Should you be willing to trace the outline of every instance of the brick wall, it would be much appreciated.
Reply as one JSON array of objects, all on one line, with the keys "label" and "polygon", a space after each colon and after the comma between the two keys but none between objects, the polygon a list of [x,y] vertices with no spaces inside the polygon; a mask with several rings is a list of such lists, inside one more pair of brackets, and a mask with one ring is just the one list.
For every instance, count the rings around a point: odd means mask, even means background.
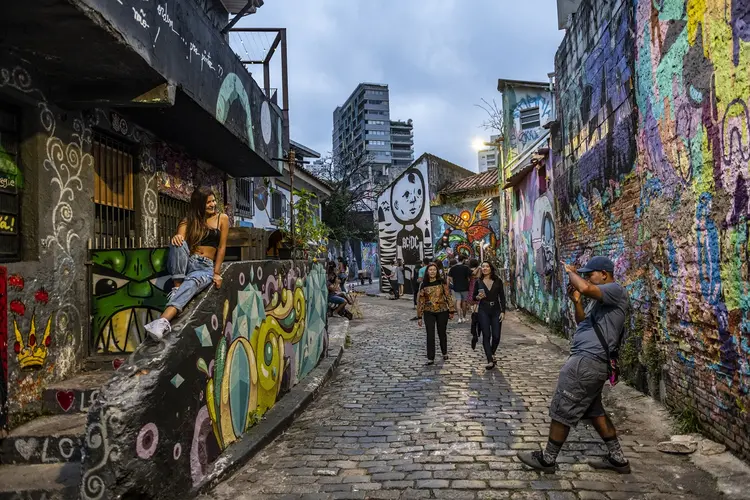
[{"label": "brick wall", "polygon": [[[750,94],[750,52],[741,25],[750,5],[749,0],[734,0],[726,5],[698,3],[688,10],[684,0],[622,2],[618,1],[583,2],[556,56],[557,93],[562,129],[563,158],[555,166],[555,190],[559,228],[558,245],[563,260],[581,263],[593,254],[607,254],[616,262],[616,278],[629,289],[632,305],[628,339],[620,354],[633,384],[663,397],[668,405],[677,409],[691,408],[698,413],[707,432],[747,459],[750,455],[748,408],[750,404],[750,285],[748,275],[748,164],[750,160],[750,112],[745,102]],[[566,310],[569,332],[573,327],[571,312]],[[658,390],[658,380],[663,380],[663,392]]]}]

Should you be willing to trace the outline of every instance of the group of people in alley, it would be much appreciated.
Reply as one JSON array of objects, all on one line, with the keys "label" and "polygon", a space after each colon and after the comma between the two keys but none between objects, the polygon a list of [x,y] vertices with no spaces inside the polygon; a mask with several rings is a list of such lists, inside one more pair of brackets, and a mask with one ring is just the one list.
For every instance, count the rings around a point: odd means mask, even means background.
[{"label": "group of people in alley", "polygon": [[[602,390],[608,380],[612,385],[617,384],[617,352],[622,341],[629,302],[626,289],[614,280],[614,263],[606,257],[596,256],[580,269],[563,262],[562,266],[568,278],[567,294],[573,306],[577,328],[571,342],[570,356],[560,372],[557,385],[550,404],[549,413],[552,420],[546,445],[543,450],[518,453],[518,458],[529,467],[547,473],[555,473],[558,455],[570,432],[582,420],[589,420],[606,445],[608,452],[604,459],[588,462],[593,468],[612,470],[619,473],[630,473],[630,465],[624,455],[614,425],[602,405]],[[458,260],[450,261],[447,270],[442,261],[426,258],[413,272],[414,306],[419,327],[425,326],[427,338],[426,347],[427,365],[434,365],[436,353],[435,336],[437,332],[443,360],[449,360],[447,331],[450,321],[455,318],[459,324],[471,320],[471,345],[474,350],[481,336],[487,361],[486,370],[497,368],[496,352],[500,344],[501,330],[506,308],[504,285],[493,263],[459,256]],[[394,300],[403,294],[404,269],[400,258],[385,276],[390,280]]]},{"label": "group of people in alley", "polygon": [[[545,450],[518,453],[518,457],[526,465],[547,473],[555,473],[557,457],[571,429],[583,419],[589,419],[609,450],[605,459],[589,463],[594,468],[630,473],[630,466],[622,451],[615,428],[602,405],[602,389],[606,382],[616,383],[616,354],[622,339],[629,301],[626,290],[614,280],[614,264],[609,258],[594,256],[582,269],[563,263],[569,284],[567,290],[574,309],[577,329],[572,339],[570,356],[561,370],[549,411],[552,420]],[[415,320],[427,330],[427,365],[434,365],[436,353],[435,336],[437,332],[443,361],[449,358],[447,330],[450,320],[457,316],[457,323],[471,320],[471,344],[474,349],[481,335],[489,371],[497,367],[496,353],[500,344],[501,330],[506,308],[504,285],[493,263],[460,257],[445,270],[442,262],[428,259],[413,273]],[[167,306],[162,316],[144,327],[152,338],[160,342],[171,329],[171,321],[178,316],[193,297],[212,284],[217,288],[222,286],[221,268],[224,258],[229,224],[227,216],[217,210],[216,196],[208,190],[196,189],[192,194],[189,215],[180,222],[169,249],[168,267],[174,287],[170,293]],[[352,319],[346,305],[352,302],[345,287],[349,272],[346,261],[327,263],[328,283],[328,300],[340,315]],[[404,271],[400,261],[388,273],[396,299],[403,291]]]}]

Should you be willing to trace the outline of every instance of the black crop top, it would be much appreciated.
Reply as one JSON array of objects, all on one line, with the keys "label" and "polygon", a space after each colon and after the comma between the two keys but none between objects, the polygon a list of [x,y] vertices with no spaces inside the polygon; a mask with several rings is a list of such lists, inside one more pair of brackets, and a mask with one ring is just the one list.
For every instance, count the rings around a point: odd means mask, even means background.
[{"label": "black crop top", "polygon": [[197,246],[202,246],[218,248],[220,241],[220,237],[221,235],[220,230],[217,226],[217,228],[209,228],[207,232],[201,240],[199,241]]}]

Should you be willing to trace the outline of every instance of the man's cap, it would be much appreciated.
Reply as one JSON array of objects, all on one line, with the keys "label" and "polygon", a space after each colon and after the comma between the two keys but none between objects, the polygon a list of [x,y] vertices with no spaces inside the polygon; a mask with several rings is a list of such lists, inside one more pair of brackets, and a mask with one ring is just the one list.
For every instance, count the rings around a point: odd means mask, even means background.
[{"label": "man's cap", "polygon": [[610,274],[614,274],[614,264],[609,258],[601,256],[595,256],[590,259],[584,267],[577,270],[578,274],[589,273],[595,271],[605,271]]}]

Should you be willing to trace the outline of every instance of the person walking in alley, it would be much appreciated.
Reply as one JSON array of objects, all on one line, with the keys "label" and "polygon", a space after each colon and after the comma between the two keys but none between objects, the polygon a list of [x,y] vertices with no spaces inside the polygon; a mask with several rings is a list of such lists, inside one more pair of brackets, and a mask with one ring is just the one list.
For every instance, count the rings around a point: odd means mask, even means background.
[{"label": "person walking in alley", "polygon": [[469,288],[467,295],[466,307],[470,312],[470,322],[471,320],[470,329],[472,337],[471,344],[472,350],[475,350],[481,331],[478,318],[477,303],[474,299],[474,292],[479,278],[481,274],[481,270],[477,259],[473,258],[469,260],[470,277]]},{"label": "person walking in alley", "polygon": [[[391,287],[391,296],[388,300],[398,300],[401,295],[401,287],[398,282],[399,270],[399,264],[400,258],[396,261],[392,261],[392,267],[386,271],[386,277]],[[401,273],[401,277],[403,278],[403,273]]]},{"label": "person walking in alley", "polygon": [[174,286],[168,297],[168,303],[161,317],[145,325],[145,329],[150,336],[156,340],[161,340],[165,334],[171,332],[171,322],[184,308],[192,298],[213,283],[217,289],[222,285],[221,268],[224,259],[229,228],[228,215],[217,212],[217,203],[215,195],[209,190],[204,188],[197,188],[192,192],[188,216],[179,223],[176,234],[172,236],[167,265]]},{"label": "person walking in alley", "polygon": [[443,360],[448,360],[447,347],[447,327],[449,319],[453,319],[455,311],[454,302],[451,297],[448,285],[439,273],[436,263],[429,263],[419,290],[417,308],[418,325],[422,328],[423,320],[426,327],[427,339],[427,365],[434,365],[435,351],[435,330],[437,329]]},{"label": "person walking in alley", "polygon": [[456,301],[456,307],[458,318],[458,323],[464,322],[466,314],[466,301],[468,297],[468,293],[470,282],[470,278],[471,272],[469,268],[465,263],[466,259],[465,255],[460,255],[458,259],[458,263],[450,268],[448,274],[452,287],[453,295]]},{"label": "person walking in alley", "polygon": [[[560,372],[556,390],[551,402],[549,413],[552,420],[545,450],[518,454],[519,459],[528,466],[546,473],[554,473],[556,469],[556,459],[572,427],[576,427],[580,419],[590,419],[593,426],[606,444],[608,452],[603,460],[588,462],[594,469],[609,469],[621,473],[630,473],[630,465],[624,455],[614,426],[602,406],[602,392],[604,384],[608,380],[611,355],[619,346],[626,317],[629,300],[626,290],[613,280],[614,263],[606,257],[592,257],[583,268],[576,270],[573,266],[562,263],[570,281],[568,293],[574,307],[577,328],[572,340],[570,356]],[[585,311],[582,302],[583,296],[592,299]]]},{"label": "person walking in alley", "polygon": [[503,283],[497,274],[494,266],[490,262],[486,261],[480,266],[481,274],[474,288],[473,298],[478,304],[478,318],[483,337],[483,344],[488,363],[485,368],[490,370],[496,367],[496,352],[500,342],[502,321],[504,316],[506,306]]}]

